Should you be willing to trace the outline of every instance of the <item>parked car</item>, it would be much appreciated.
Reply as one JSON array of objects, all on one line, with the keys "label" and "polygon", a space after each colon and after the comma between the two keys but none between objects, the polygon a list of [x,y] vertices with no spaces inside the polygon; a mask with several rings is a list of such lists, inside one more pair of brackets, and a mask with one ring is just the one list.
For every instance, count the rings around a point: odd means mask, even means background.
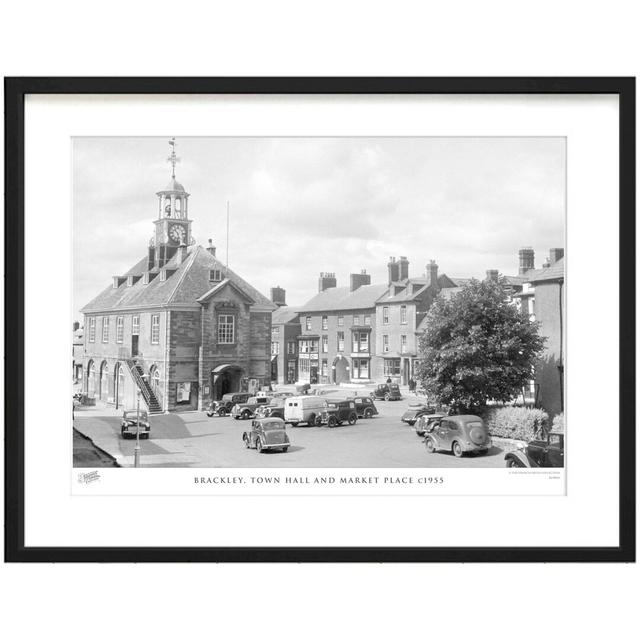
[{"label": "parked car", "polygon": [[255,412],[255,418],[277,417],[283,419],[284,419],[284,415],[285,397],[272,397],[269,404],[263,404],[258,407]]},{"label": "parked car", "polygon": [[231,416],[238,421],[240,419],[245,420],[253,418],[258,407],[262,405],[268,405],[272,398],[268,396],[254,396],[249,398],[245,403],[235,404],[231,411]]},{"label": "parked car", "polygon": [[401,417],[401,421],[413,426],[422,415],[433,414],[436,412],[436,408],[421,402],[417,403],[411,403],[408,408]]},{"label": "parked car", "polygon": [[439,413],[422,413],[418,419],[415,424],[415,430],[418,436],[423,436],[430,432],[438,421],[446,415]]},{"label": "parked car", "polygon": [[290,423],[294,427],[301,423],[305,423],[311,427],[317,424],[327,404],[327,400],[320,396],[304,395],[285,398],[285,415],[284,419],[286,423]]},{"label": "parked car", "polygon": [[370,397],[362,396],[353,396],[346,399],[354,401],[358,419],[359,418],[371,418],[375,415],[379,414],[374,402]]},{"label": "parked car", "polygon": [[[150,425],[147,410],[142,410],[138,411],[134,409],[132,410],[125,410],[123,413],[121,425],[121,434],[123,438],[127,437],[129,435],[136,437],[138,427],[140,431],[140,437],[149,438],[150,430]],[[139,418],[139,427],[138,426],[138,416]]]},{"label": "parked car", "polygon": [[251,396],[251,393],[228,393],[223,395],[222,400],[212,401],[210,404],[207,411],[207,415],[211,417],[215,414],[223,417],[229,414],[235,404],[246,403]]},{"label": "parked car", "polygon": [[400,392],[399,385],[394,383],[378,384],[376,388],[371,393],[372,399],[379,399],[387,401],[394,400],[401,400],[402,396]]},{"label": "parked car", "polygon": [[266,418],[262,419],[253,419],[250,430],[244,432],[242,438],[247,448],[255,448],[259,453],[269,449],[279,449],[283,452],[287,451],[290,445],[290,441],[286,431],[285,422],[279,418]]},{"label": "parked car", "polygon": [[325,424],[330,427],[341,425],[346,421],[350,425],[355,424],[358,417],[356,407],[354,400],[329,400],[320,417],[320,423]]},{"label": "parked car", "polygon": [[520,444],[517,450],[509,452],[505,455],[505,462],[507,467],[528,467],[532,468],[541,467],[564,467],[564,432],[552,431],[543,439],[535,439],[526,444]]},{"label": "parked car", "polygon": [[467,452],[486,453],[491,445],[491,438],[488,429],[480,417],[472,415],[454,415],[434,420],[433,428],[425,436],[425,444],[428,452],[432,453],[438,450],[451,451],[457,457],[461,457]]}]

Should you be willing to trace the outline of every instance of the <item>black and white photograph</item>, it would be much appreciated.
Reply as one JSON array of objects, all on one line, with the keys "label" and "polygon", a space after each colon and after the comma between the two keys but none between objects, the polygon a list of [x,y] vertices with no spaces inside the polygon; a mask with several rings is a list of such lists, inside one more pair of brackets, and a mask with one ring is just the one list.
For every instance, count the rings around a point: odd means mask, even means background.
[{"label": "black and white photograph", "polygon": [[563,136],[499,137],[196,137],[167,135],[150,137],[74,137],[72,147],[73,346],[71,374],[73,466],[83,481],[82,468],[391,469],[452,470],[466,468],[557,470],[565,467],[565,434],[572,429],[565,417],[566,140]]}]

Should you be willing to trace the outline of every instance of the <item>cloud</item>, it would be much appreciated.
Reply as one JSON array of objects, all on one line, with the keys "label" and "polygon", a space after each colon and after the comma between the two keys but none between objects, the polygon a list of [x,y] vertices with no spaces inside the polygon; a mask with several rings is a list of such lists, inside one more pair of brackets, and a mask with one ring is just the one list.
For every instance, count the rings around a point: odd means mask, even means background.
[{"label": "cloud", "polygon": [[[505,273],[517,273],[517,250],[523,245],[535,247],[539,266],[549,247],[564,244],[565,160],[564,140],[555,138],[188,138],[177,141],[182,162],[176,168],[177,178],[191,194],[189,209],[195,238],[201,245],[213,237],[220,257],[226,259],[226,202],[230,202],[229,264],[263,293],[276,284],[286,288],[290,304],[302,304],[316,292],[319,271],[336,271],[340,284],[348,284],[348,273],[368,269],[374,282],[385,280],[388,256],[408,255],[412,275],[421,274],[428,259],[436,259],[442,271],[457,276],[481,276],[487,268],[496,268]],[[108,285],[112,275],[125,271],[145,254],[157,212],[156,192],[170,179],[166,140],[157,138],[82,138],[74,144],[74,192],[75,274],[74,291],[77,309]]]}]

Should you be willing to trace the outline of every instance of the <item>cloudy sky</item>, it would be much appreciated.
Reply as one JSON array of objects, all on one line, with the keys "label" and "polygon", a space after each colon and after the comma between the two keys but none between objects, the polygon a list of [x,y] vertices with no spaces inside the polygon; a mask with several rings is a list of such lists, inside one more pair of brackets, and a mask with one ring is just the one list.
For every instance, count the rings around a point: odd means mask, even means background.
[{"label": "cloudy sky", "polygon": [[[374,282],[385,282],[388,256],[408,256],[411,276],[422,275],[426,263],[433,258],[446,275],[462,277],[483,277],[487,269],[498,269],[505,274],[517,274],[519,247],[532,246],[536,253],[536,268],[541,265],[551,247],[564,246],[565,182],[565,141],[560,138],[178,138],[176,177],[190,194],[189,213],[196,242],[204,246],[211,237],[221,258],[226,258],[226,201],[230,202],[229,266],[266,295],[272,285],[285,287],[289,305],[301,305],[316,293],[319,271],[335,271],[339,286],[348,284],[349,273],[367,269]],[[74,298],[77,310],[111,283],[111,276],[125,272],[146,253],[157,211],[156,191],[164,188],[170,177],[168,138],[75,138],[73,149],[74,181]]]}]

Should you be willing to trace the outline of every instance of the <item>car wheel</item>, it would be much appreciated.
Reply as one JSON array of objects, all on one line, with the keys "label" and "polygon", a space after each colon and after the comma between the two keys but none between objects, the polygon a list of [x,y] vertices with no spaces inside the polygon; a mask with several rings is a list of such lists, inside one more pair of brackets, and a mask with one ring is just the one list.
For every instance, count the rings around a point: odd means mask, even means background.
[{"label": "car wheel", "polygon": [[209,417],[213,417],[214,414],[212,412],[208,412],[205,414]]},{"label": "car wheel", "polygon": [[353,414],[350,414],[348,420],[348,424],[351,425],[355,424],[357,420],[357,416],[355,413],[351,413]]},{"label": "car wheel", "polygon": [[292,427],[296,427],[298,426],[298,422],[292,422],[291,425]]},{"label": "car wheel", "polygon": [[313,426],[315,426],[316,422],[316,415],[313,413],[309,415],[308,421],[308,425]]},{"label": "car wheel", "polygon": [[334,417],[336,416],[331,416],[328,420],[328,426],[331,428],[335,427],[337,424],[337,419]]},{"label": "car wheel", "polygon": [[240,416],[236,415],[235,415],[232,417],[236,420],[239,420],[240,418]]},{"label": "car wheel", "polygon": [[425,444],[426,444],[426,448],[429,453],[434,453],[435,451],[435,444],[432,438],[427,438]]},{"label": "car wheel", "polygon": [[287,445],[280,450],[284,453],[286,453],[288,451],[289,447]]},{"label": "car wheel", "polygon": [[121,427],[121,435],[124,440],[125,437],[125,431],[124,427]]},{"label": "car wheel", "polygon": [[246,448],[250,448],[250,439],[246,433],[244,434],[243,435],[243,440]]},{"label": "car wheel", "polygon": [[373,417],[373,412],[371,408],[367,408],[364,413],[364,417],[369,419]]},{"label": "car wheel", "polygon": [[414,420],[408,420],[407,422],[410,426],[414,426],[416,421]]},{"label": "car wheel", "polygon": [[218,415],[221,417],[225,417],[227,414],[227,412],[225,408],[223,407],[218,410]]},{"label": "car wheel", "polygon": [[251,413],[248,411],[244,411],[242,414],[242,418],[243,420],[247,420],[251,418]]},{"label": "car wheel", "polygon": [[522,466],[517,460],[513,458],[510,458],[506,460],[506,462],[505,466],[508,468],[518,468]]},{"label": "car wheel", "polygon": [[461,458],[463,454],[463,451],[461,446],[459,442],[457,442],[457,441],[453,443],[452,448],[453,453],[455,457]]},{"label": "car wheel", "polygon": [[390,396],[387,392],[387,394],[385,394],[384,399],[385,401],[389,401],[390,400]]},{"label": "car wheel", "polygon": [[258,453],[262,453],[263,449],[262,441],[259,437],[256,441],[256,451],[257,449]]}]

